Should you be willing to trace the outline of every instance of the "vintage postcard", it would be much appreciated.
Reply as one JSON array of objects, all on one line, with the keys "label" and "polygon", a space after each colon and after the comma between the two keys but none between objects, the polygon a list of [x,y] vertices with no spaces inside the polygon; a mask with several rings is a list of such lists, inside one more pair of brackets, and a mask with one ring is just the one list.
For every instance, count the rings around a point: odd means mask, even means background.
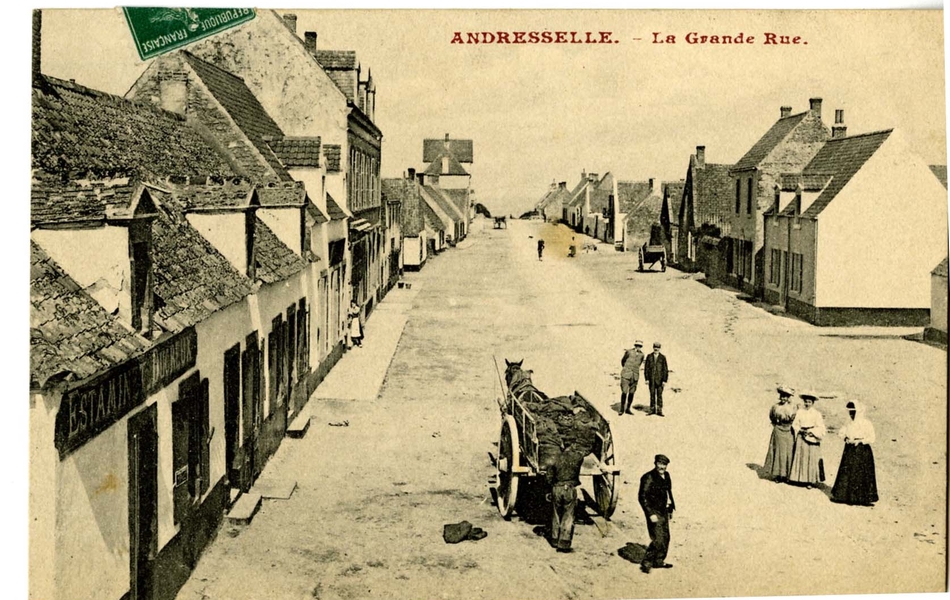
[{"label": "vintage postcard", "polygon": [[35,600],[235,600],[333,598],[586,599],[816,595],[939,592],[947,591],[947,142],[942,10],[325,10],[246,7],[39,9],[32,14],[30,197],[29,597]]}]

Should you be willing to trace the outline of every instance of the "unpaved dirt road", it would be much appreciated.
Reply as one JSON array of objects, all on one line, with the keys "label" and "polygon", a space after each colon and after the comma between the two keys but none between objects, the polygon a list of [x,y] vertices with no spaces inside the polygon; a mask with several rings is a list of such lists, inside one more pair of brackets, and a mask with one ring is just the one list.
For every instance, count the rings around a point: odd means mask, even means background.
[{"label": "unpaved dirt road", "polygon": [[[304,440],[287,440],[267,469],[299,483],[290,500],[267,500],[250,527],[223,527],[179,596],[182,600],[288,598],[610,598],[941,591],[946,583],[946,351],[895,338],[844,337],[753,307],[726,290],[712,290],[677,271],[635,274],[636,256],[607,248],[566,258],[572,234],[566,227],[515,221],[504,231],[477,224],[465,245],[433,259],[422,272],[407,276],[417,294],[377,401],[311,400],[314,422]],[[622,470],[619,508],[610,523],[581,522],[576,528],[573,554],[556,554],[535,531],[536,523],[499,518],[488,485],[500,422],[495,400],[500,391],[491,357],[525,360],[539,388],[553,396],[579,390],[610,419]],[[768,413],[777,383],[839,394],[840,399],[818,401],[830,431],[844,425],[846,398],[861,398],[878,433],[874,448],[881,501],[872,509],[831,504],[825,490],[795,488],[759,478],[770,432]],[[637,482],[659,451],[669,456],[678,510],[671,525],[670,569],[646,574],[617,554],[627,543],[648,544],[644,518],[636,502]],[[620,357],[636,338],[662,342],[672,371],[665,396],[666,418],[618,415]],[[484,540],[447,546],[441,538],[443,524],[465,519],[489,532]],[[834,480],[843,445],[832,432],[822,446],[829,485]],[[536,238],[546,239],[545,259],[537,261]],[[634,404],[648,403],[648,391],[641,386]],[[348,428],[326,425],[346,419]]]}]

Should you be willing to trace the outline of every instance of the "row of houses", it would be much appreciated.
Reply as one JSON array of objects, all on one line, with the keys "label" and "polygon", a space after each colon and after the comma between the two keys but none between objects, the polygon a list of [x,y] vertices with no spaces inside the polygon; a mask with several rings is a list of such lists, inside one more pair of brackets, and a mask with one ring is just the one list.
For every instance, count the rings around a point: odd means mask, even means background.
[{"label": "row of houses", "polygon": [[573,190],[554,182],[535,209],[548,220],[558,221],[628,251],[646,242],[666,245],[671,263],[686,271],[702,271],[710,284],[730,286],[818,325],[929,325],[934,297],[942,295],[930,280],[939,276],[937,265],[947,256],[947,198],[946,165],[926,165],[897,129],[849,135],[840,108],[830,128],[822,119],[822,99],[811,98],[807,110],[793,114],[792,107],[781,106],[778,120],[734,163],[707,161],[705,146],[698,146],[689,159],[685,179],[668,183],[616,181],[612,175],[583,174]]},{"label": "row of houses", "polygon": [[[408,266],[422,266],[427,255],[465,238],[470,224],[470,177],[460,162],[472,162],[472,140],[425,139],[423,172],[404,181],[411,194],[393,193],[393,181],[380,178],[382,131],[375,125],[376,89],[371,72],[364,75],[355,52],[322,49],[314,31],[298,35],[295,15],[263,10],[249,23],[152,60],[124,98],[43,74],[40,47],[42,13],[35,11],[33,23],[31,243],[30,468],[30,595],[37,598],[174,598],[226,511],[252,486],[301,413],[311,394],[346,350],[347,309],[353,301],[366,318]],[[418,191],[421,204],[403,201]]]}]

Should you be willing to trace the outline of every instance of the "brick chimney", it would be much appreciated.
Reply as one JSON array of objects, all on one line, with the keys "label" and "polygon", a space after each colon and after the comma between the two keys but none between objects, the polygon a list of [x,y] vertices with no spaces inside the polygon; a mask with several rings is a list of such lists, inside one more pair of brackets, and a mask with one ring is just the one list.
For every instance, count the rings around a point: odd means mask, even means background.
[{"label": "brick chimney", "polygon": [[655,185],[655,179],[650,177],[648,181],[649,185],[649,189],[651,193],[654,191]]},{"label": "brick chimney", "polygon": [[444,137],[444,149],[448,150],[450,145],[450,137],[449,133],[446,133]]},{"label": "brick chimney", "polygon": [[821,112],[822,98],[810,98],[809,101],[810,106],[810,110],[814,116],[820,119],[821,117]]},{"label": "brick chimney", "polygon": [[292,13],[287,13],[282,15],[282,18],[285,24],[291,32],[296,33],[297,19],[297,15]]},{"label": "brick chimney", "polygon": [[407,179],[411,180],[415,180],[416,172],[415,168],[408,168],[408,174]]},{"label": "brick chimney", "polygon": [[41,72],[41,39],[42,17],[42,11],[38,9],[33,10],[32,27],[32,76],[34,85],[40,80]]},{"label": "brick chimney", "polygon": [[846,137],[847,133],[847,128],[844,121],[843,109],[835,109],[835,118],[834,125],[832,128],[832,138],[837,138]]},{"label": "brick chimney", "polygon": [[790,106],[784,106],[780,107],[780,118],[785,118],[790,116],[791,115],[792,107]]},{"label": "brick chimney", "polygon": [[697,167],[702,168],[705,166],[705,146],[696,146],[696,163]]},{"label": "brick chimney", "polygon": [[311,31],[305,32],[304,43],[306,49],[312,54],[316,53],[317,47],[317,32]]},{"label": "brick chimney", "polygon": [[567,182],[559,182],[558,184],[558,188],[564,190],[566,190]]}]

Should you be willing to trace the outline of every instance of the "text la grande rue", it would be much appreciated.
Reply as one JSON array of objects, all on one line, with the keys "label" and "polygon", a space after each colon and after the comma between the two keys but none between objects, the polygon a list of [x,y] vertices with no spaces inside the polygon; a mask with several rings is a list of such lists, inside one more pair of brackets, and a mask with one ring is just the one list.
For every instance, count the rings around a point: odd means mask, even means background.
[{"label": "text la grande rue", "polygon": [[[686,44],[757,44],[755,35],[747,35],[741,32],[735,35],[713,35],[696,32],[690,32],[684,36]],[[796,36],[765,32],[762,36],[764,45],[807,45],[807,41],[803,40],[801,36]],[[677,36],[673,34],[666,34],[662,32],[652,32],[652,44],[677,44]]]}]

